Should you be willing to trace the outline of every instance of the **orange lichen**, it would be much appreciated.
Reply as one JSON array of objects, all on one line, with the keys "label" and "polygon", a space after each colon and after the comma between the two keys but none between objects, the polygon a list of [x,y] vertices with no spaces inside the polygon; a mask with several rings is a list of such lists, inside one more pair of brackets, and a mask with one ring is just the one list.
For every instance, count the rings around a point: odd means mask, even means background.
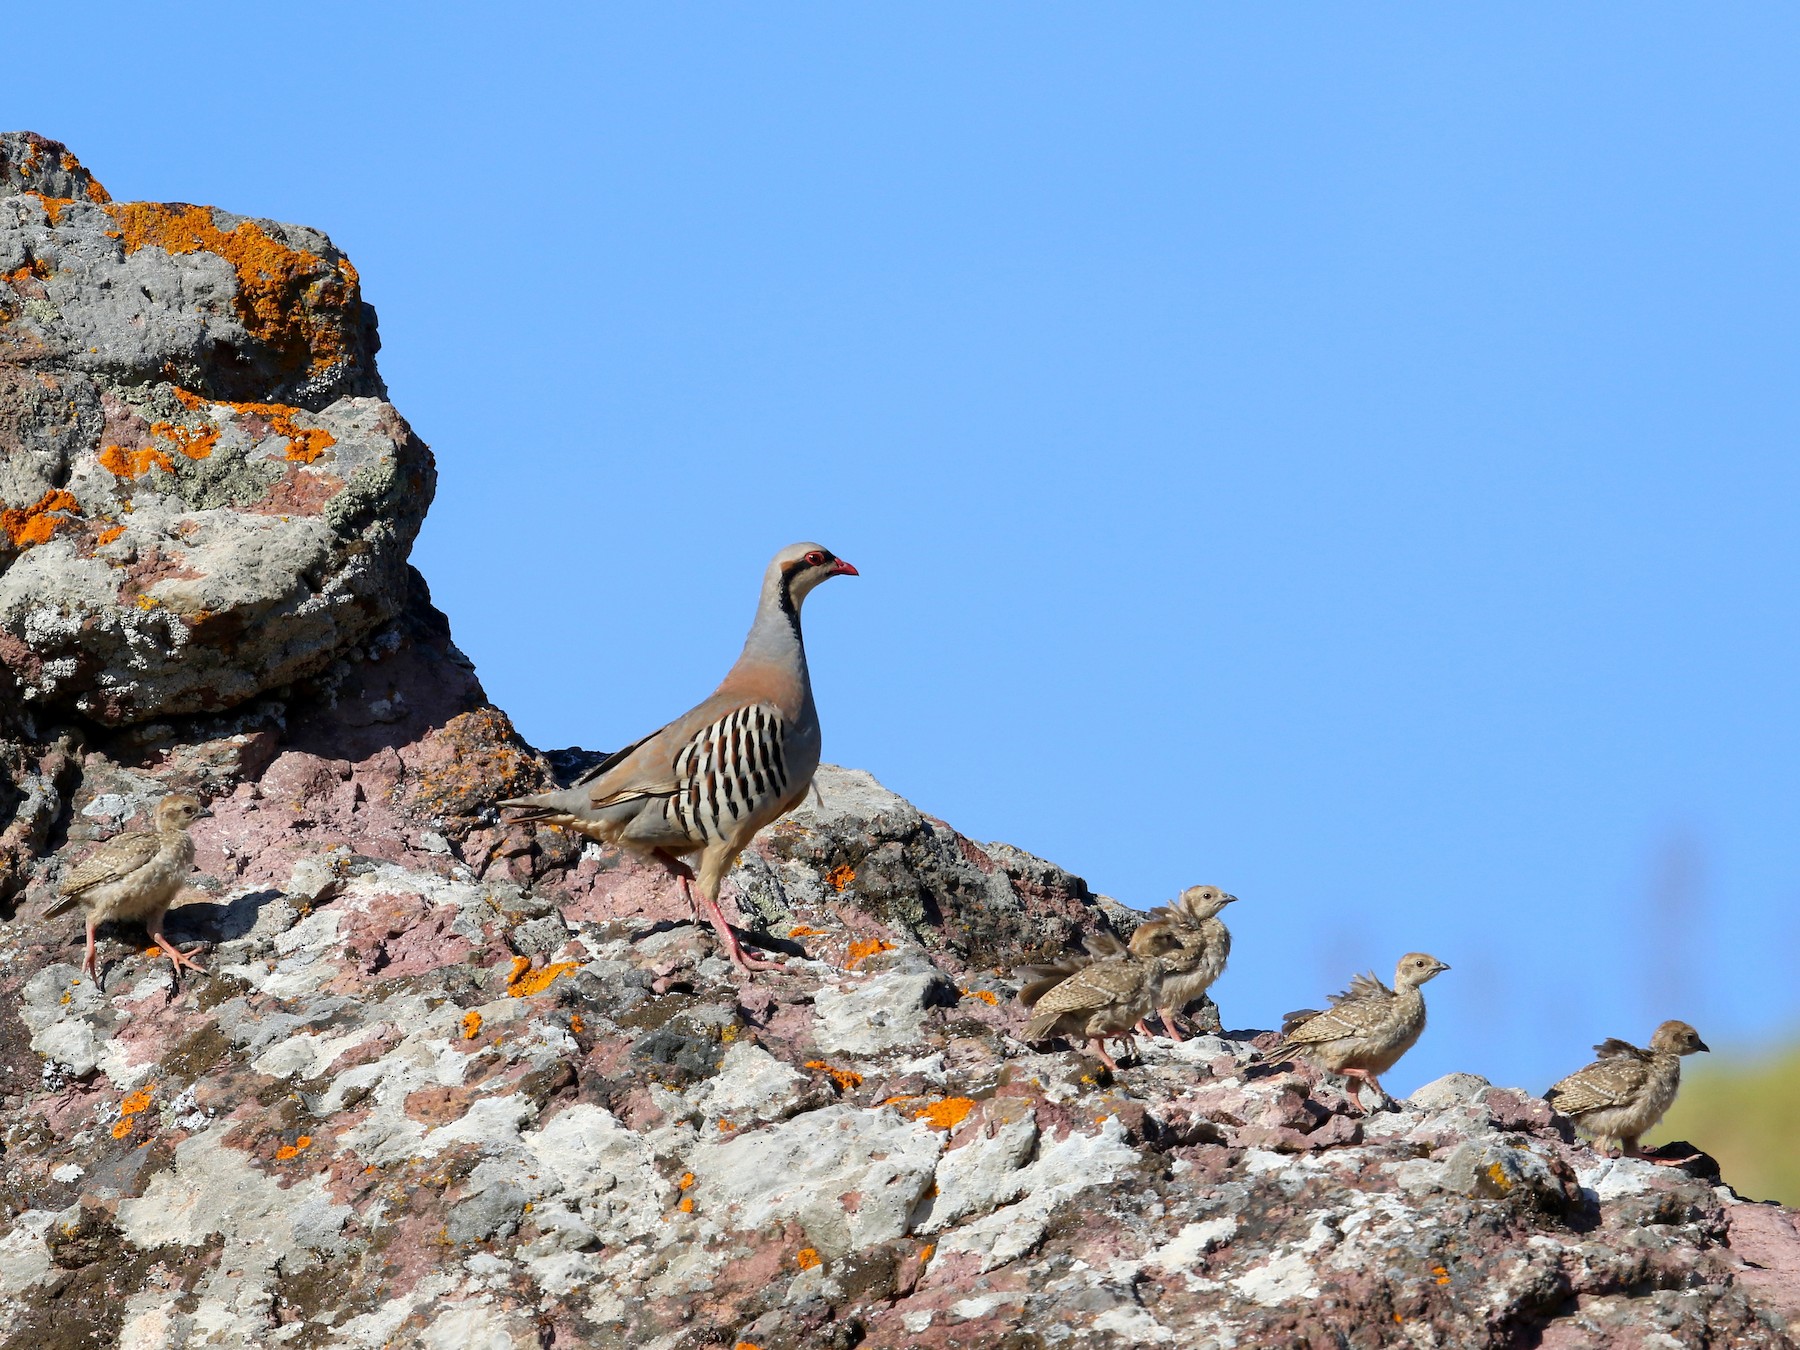
[{"label": "orange lichen", "polygon": [[102,530],[97,537],[96,542],[97,546],[104,546],[116,540],[125,533],[125,527],[121,525],[115,525]]},{"label": "orange lichen", "polygon": [[1436,1283],[1440,1285],[1450,1284],[1451,1278],[1445,1267],[1439,1265],[1432,1267],[1432,1271],[1436,1279]]},{"label": "orange lichen", "polygon": [[[274,433],[286,439],[285,459],[310,466],[325,450],[336,444],[335,437],[321,428],[301,428],[294,418],[303,411],[291,405],[267,403],[208,400],[178,387],[172,390],[178,402],[190,409],[198,409],[211,403],[228,408],[238,414],[254,416],[264,421]],[[154,431],[167,424],[158,424]],[[211,438],[216,441],[216,431]]]},{"label": "orange lichen", "polygon": [[480,1012],[472,1010],[464,1014],[461,1020],[462,1033],[464,1040],[472,1040],[479,1034],[483,1019]]},{"label": "orange lichen", "polygon": [[872,938],[851,943],[847,951],[846,968],[854,970],[865,960],[882,952],[893,950],[893,945],[880,939]]},{"label": "orange lichen", "polygon": [[570,1016],[569,1029],[573,1034],[581,1034],[585,1029],[585,1024],[581,1014],[577,1013]]},{"label": "orange lichen", "polygon": [[718,1129],[722,1132],[732,1132],[737,1128],[733,1122],[727,1119],[721,1118],[716,1123]]},{"label": "orange lichen", "polygon": [[140,202],[114,205],[108,208],[119,227],[115,234],[128,254],[146,247],[160,247],[173,256],[203,251],[223,257],[237,272],[238,285],[234,303],[240,319],[252,335],[277,349],[294,368],[309,360],[314,373],[327,369],[345,354],[345,332],[357,307],[359,277],[347,260],[332,264],[307,250],[288,248],[253,221],[242,221],[229,231],[218,228],[210,207]]},{"label": "orange lichen", "polygon": [[825,932],[802,923],[790,929],[788,936],[794,938],[813,936],[826,936]]},{"label": "orange lichen", "polygon": [[825,1073],[835,1081],[840,1091],[848,1091],[860,1086],[863,1081],[862,1075],[854,1071],[834,1068],[822,1060],[807,1061],[804,1067]]},{"label": "orange lichen", "polygon": [[918,1255],[918,1258],[921,1265],[925,1265],[931,1260],[935,1253],[935,1244],[931,1243],[922,1248]]},{"label": "orange lichen", "polygon": [[116,444],[103,446],[98,457],[99,463],[117,477],[128,480],[137,478],[154,466],[167,472],[173,472],[173,463],[167,452],[155,447],[130,450]]},{"label": "orange lichen", "polygon": [[679,1203],[678,1208],[682,1213],[691,1213],[694,1208],[694,1201],[692,1196],[683,1196]]},{"label": "orange lichen", "polygon": [[801,1270],[811,1269],[822,1264],[822,1259],[816,1249],[809,1247],[799,1249],[796,1255],[796,1263]]},{"label": "orange lichen", "polygon": [[949,1097],[914,1112],[914,1119],[926,1121],[932,1128],[949,1130],[961,1123],[975,1106],[973,1099],[963,1097]]},{"label": "orange lichen", "polygon": [[113,1138],[120,1139],[129,1134],[133,1127],[133,1122],[128,1118],[123,1118],[112,1127],[111,1133]]},{"label": "orange lichen", "polygon": [[47,490],[31,507],[0,510],[0,529],[4,530],[13,546],[20,549],[47,542],[52,538],[57,526],[68,523],[68,516],[55,513],[80,514],[80,507],[72,494],[62,489]]},{"label": "orange lichen", "polygon": [[743,1341],[739,1341],[734,1345],[734,1350],[762,1350],[762,1348],[754,1343]]},{"label": "orange lichen", "polygon": [[684,1174],[678,1183],[678,1189],[684,1191],[688,1190],[695,1184],[696,1180],[695,1174],[690,1171]]},{"label": "orange lichen", "polygon": [[312,1138],[308,1135],[300,1135],[293,1145],[284,1145],[277,1149],[276,1156],[277,1161],[287,1161],[294,1157],[311,1146]]},{"label": "orange lichen", "polygon": [[62,211],[73,202],[71,198],[49,196],[39,192],[28,190],[24,194],[38,199],[44,209],[50,226],[57,225]]},{"label": "orange lichen", "polygon": [[841,893],[851,882],[854,878],[855,872],[853,867],[846,864],[835,867],[825,875],[825,882],[835,891]]},{"label": "orange lichen", "polygon": [[197,431],[186,427],[164,422],[156,422],[151,427],[152,434],[169,439],[182,454],[190,459],[198,460],[208,458],[215,448],[219,435],[218,428],[209,427]]},{"label": "orange lichen", "polygon": [[33,280],[43,281],[52,275],[52,269],[48,263],[41,259],[33,258],[16,268],[0,274],[0,280],[4,280],[16,288],[22,288],[26,282]]},{"label": "orange lichen", "polygon": [[561,975],[578,967],[576,962],[556,962],[535,971],[530,969],[530,957],[515,956],[507,981],[508,996],[519,998],[539,994]]},{"label": "orange lichen", "polygon": [[965,996],[977,999],[986,1003],[991,1006],[997,1006],[998,996],[991,991],[983,990],[974,990],[965,988],[960,991]]}]

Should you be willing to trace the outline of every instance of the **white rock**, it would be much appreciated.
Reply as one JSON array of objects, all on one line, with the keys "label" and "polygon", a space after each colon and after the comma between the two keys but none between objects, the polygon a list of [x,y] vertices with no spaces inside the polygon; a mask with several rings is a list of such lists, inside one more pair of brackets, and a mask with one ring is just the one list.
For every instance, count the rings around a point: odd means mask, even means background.
[{"label": "white rock", "polygon": [[1025,1165],[1038,1136],[1034,1113],[1028,1113],[1022,1119],[1002,1125],[991,1138],[977,1138],[944,1154],[936,1168],[936,1194],[924,1202],[914,1231],[933,1233],[967,1216],[1020,1198],[1032,1178]]},{"label": "white rock", "polygon": [[[887,1109],[864,1110],[837,1103],[765,1129],[739,1133],[722,1142],[708,1140],[693,1150],[688,1162],[697,1179],[696,1209],[735,1229],[761,1232],[790,1218],[799,1220],[814,1247],[830,1258],[904,1235],[911,1214],[930,1183],[944,1137]],[[854,1209],[847,1208],[845,1198],[855,1193]]]},{"label": "white rock", "polygon": [[841,990],[821,989],[815,997],[815,1040],[826,1053],[874,1054],[919,1040],[930,994],[939,977],[921,972],[894,970],[876,976],[865,983]]}]

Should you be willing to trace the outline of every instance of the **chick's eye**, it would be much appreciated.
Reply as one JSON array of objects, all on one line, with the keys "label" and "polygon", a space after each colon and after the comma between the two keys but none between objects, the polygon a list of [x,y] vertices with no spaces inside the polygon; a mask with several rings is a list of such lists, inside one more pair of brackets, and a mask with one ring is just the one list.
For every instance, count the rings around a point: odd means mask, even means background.
[{"label": "chick's eye", "polygon": [[825,556],[822,552],[815,550],[807,554],[804,559],[807,564],[815,566],[823,564],[825,560]]}]

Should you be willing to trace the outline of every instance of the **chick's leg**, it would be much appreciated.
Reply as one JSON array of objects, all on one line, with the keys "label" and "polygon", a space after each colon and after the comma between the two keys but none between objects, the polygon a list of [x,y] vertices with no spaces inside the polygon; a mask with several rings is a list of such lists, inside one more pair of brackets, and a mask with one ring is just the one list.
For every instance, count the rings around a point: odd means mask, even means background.
[{"label": "chick's leg", "polygon": [[151,915],[146,921],[146,929],[153,942],[170,957],[177,979],[181,970],[185,968],[204,973],[204,967],[187,954],[182,952],[165,937],[162,926],[163,917],[160,913]]}]

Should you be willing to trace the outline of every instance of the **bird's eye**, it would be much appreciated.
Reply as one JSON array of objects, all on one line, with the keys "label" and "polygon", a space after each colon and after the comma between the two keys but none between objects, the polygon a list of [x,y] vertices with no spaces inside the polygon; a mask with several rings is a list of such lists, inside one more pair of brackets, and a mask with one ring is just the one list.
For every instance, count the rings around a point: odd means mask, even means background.
[{"label": "bird's eye", "polygon": [[823,552],[815,550],[805,555],[804,561],[809,565],[815,566],[822,565],[825,561],[825,556]]}]

